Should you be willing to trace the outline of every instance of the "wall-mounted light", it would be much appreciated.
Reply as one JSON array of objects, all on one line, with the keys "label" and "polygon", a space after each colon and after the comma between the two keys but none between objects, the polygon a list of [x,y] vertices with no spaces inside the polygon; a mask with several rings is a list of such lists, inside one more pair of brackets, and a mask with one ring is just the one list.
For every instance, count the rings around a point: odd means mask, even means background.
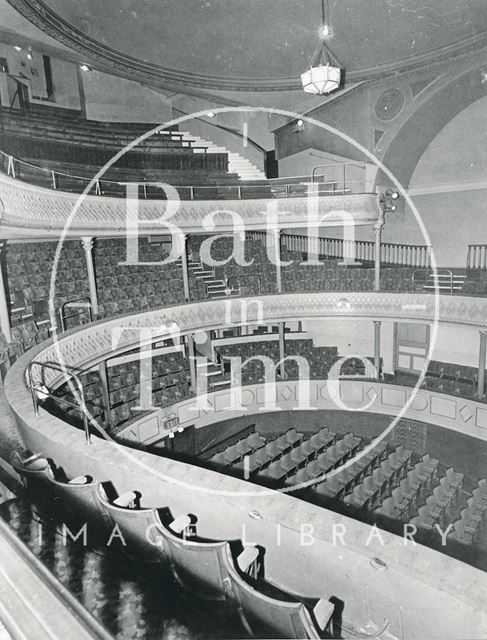
[{"label": "wall-mounted light", "polygon": [[80,69],[85,72],[89,72],[92,71],[92,68],[88,65],[84,63],[85,64],[80,65]]},{"label": "wall-mounted light", "polygon": [[210,118],[214,118],[216,114],[214,113],[216,112],[210,111],[207,113],[207,117]]},{"label": "wall-mounted light", "polygon": [[383,207],[384,212],[396,212],[398,208],[397,205],[397,201],[399,200],[400,196],[399,192],[393,189],[389,188],[383,193],[381,199],[381,203]]},{"label": "wall-mounted light", "polygon": [[14,46],[15,51],[19,52],[23,50],[22,47],[18,46]]},{"label": "wall-mounted light", "polygon": [[298,119],[295,124],[292,130],[294,132],[300,132],[304,130],[304,122],[302,119]]},{"label": "wall-mounted light", "polygon": [[32,60],[33,58],[32,48],[30,46],[27,53],[27,58],[28,60]]}]

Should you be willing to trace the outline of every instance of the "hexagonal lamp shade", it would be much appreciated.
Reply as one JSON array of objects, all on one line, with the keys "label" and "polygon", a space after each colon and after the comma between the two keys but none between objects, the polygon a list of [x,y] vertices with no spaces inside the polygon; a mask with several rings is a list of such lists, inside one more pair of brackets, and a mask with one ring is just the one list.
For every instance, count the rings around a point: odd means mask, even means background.
[{"label": "hexagonal lamp shade", "polygon": [[316,49],[309,62],[307,70],[301,76],[302,83],[304,91],[311,94],[320,95],[327,94],[339,88],[342,77],[341,67],[340,63],[331,51],[326,46],[321,39]]},{"label": "hexagonal lamp shade", "polygon": [[301,78],[304,91],[311,94],[320,95],[327,94],[339,88],[341,80],[341,69],[328,64],[310,68],[300,76]]}]

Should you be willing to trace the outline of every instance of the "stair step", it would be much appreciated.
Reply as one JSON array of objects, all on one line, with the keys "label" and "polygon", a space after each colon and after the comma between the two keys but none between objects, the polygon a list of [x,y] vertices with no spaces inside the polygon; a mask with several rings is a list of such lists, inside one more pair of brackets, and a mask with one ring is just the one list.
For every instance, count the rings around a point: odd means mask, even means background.
[{"label": "stair step", "polygon": [[226,284],[224,282],[220,281],[221,282],[214,281],[213,280],[214,284],[207,284],[207,289],[210,290],[210,289],[213,290],[224,289],[226,288]]},{"label": "stair step", "polygon": [[231,386],[231,382],[228,380],[224,380],[220,381],[212,382],[211,381],[210,388],[223,387]]},{"label": "stair step", "polygon": [[220,376],[221,374],[221,370],[217,370],[213,371],[207,370],[204,374],[207,378],[211,377]]},{"label": "stair step", "polygon": [[424,285],[423,289],[426,290],[434,290],[437,288],[441,291],[451,291],[449,290],[458,291],[462,291],[463,287],[462,286],[454,285],[453,286],[447,285],[438,285],[438,287],[436,287],[432,285]]}]

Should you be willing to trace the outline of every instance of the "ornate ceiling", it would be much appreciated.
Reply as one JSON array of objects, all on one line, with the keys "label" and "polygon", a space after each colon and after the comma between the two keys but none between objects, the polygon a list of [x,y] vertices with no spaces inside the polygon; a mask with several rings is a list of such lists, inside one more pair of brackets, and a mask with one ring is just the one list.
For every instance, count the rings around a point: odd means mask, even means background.
[{"label": "ornate ceiling", "polygon": [[[179,83],[207,89],[234,90],[287,90],[299,87],[299,77],[317,43],[321,12],[320,0],[45,0],[7,0],[10,4],[45,32],[93,62],[120,72],[122,68],[141,81],[164,80],[175,85]],[[360,81],[423,66],[487,46],[487,1],[480,0],[330,0],[333,34],[328,43],[347,70],[347,81]]]}]

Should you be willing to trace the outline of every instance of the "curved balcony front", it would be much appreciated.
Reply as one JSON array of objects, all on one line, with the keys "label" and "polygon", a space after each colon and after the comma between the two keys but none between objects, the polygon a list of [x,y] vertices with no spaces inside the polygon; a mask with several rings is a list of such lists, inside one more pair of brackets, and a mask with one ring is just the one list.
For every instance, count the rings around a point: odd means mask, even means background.
[{"label": "curved balcony front", "polygon": [[63,232],[70,236],[97,235],[125,235],[133,220],[135,206],[139,232],[147,234],[170,234],[166,222],[170,222],[173,228],[185,233],[225,232],[312,227],[321,227],[343,225],[370,225],[376,223],[380,214],[377,193],[349,193],[321,195],[308,195],[305,188],[301,197],[237,199],[213,200],[180,200],[175,191],[170,200],[132,199],[73,194],[32,185],[0,173],[0,231],[3,238],[32,237],[59,237]]},{"label": "curved balcony front", "polygon": [[[87,473],[101,481],[111,480],[120,491],[141,490],[148,506],[168,506],[173,513],[197,513],[200,534],[212,539],[247,539],[266,547],[266,565],[269,579],[293,592],[311,596],[322,589],[325,575],[327,595],[337,595],[347,603],[347,615],[366,626],[372,603],[387,601],[389,632],[396,637],[457,637],[464,632],[467,619],[469,637],[480,637],[487,622],[487,613],[482,596],[485,574],[462,563],[422,546],[405,545],[402,538],[387,532],[372,536],[370,526],[287,495],[250,484],[242,480],[95,437],[87,444],[82,433],[41,408],[36,417],[25,378],[26,370],[32,361],[47,362],[63,360],[67,365],[83,370],[118,352],[123,352],[140,343],[140,328],[154,327],[151,338],[168,336],[176,325],[181,334],[227,326],[229,317],[226,299],[189,304],[98,322],[62,335],[57,342],[42,343],[22,356],[6,375],[5,390],[27,446],[54,459],[70,477]],[[456,325],[486,328],[487,301],[471,298],[438,297],[412,294],[347,293],[348,305],[340,304],[344,294],[317,294],[264,295],[261,310],[247,308],[247,322],[254,322],[263,308],[263,321],[270,322],[323,317],[389,318],[417,322],[438,322]],[[447,398],[421,390],[411,408],[414,415],[450,427],[461,418],[470,434],[484,439],[485,407],[457,401],[455,416]],[[377,412],[395,411],[411,390],[375,383],[345,381],[341,387],[349,403],[376,402]],[[313,527],[313,544],[305,547],[300,543],[303,524]],[[336,540],[336,527],[344,526],[347,533],[344,545]],[[254,397],[255,410],[261,409],[257,389],[249,388],[244,391]],[[284,545],[276,544],[276,531],[286,531]],[[57,373],[46,376],[45,383],[55,386]],[[320,393],[322,406],[333,399]],[[117,349],[113,349],[114,330],[117,334]],[[239,308],[236,304],[234,320],[239,319]],[[391,601],[391,580],[396,594]],[[425,589],[432,597],[424,599]],[[326,385],[316,382],[317,390]]]}]

